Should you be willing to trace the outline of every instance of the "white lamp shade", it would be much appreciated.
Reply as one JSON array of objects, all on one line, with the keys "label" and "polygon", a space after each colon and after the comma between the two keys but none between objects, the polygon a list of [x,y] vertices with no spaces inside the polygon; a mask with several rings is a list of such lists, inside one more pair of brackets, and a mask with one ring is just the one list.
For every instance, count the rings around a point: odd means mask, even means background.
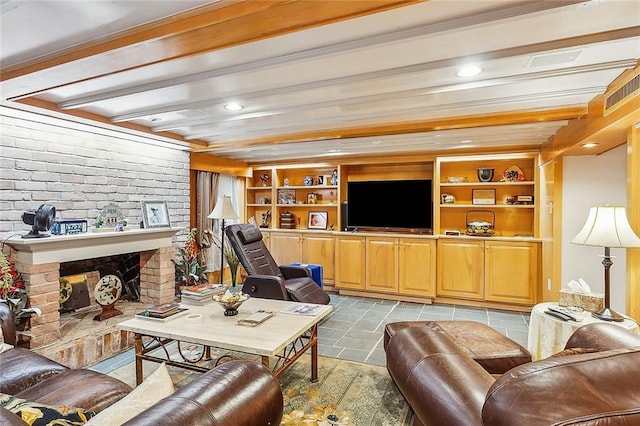
[{"label": "white lamp shade", "polygon": [[635,234],[628,221],[625,208],[621,206],[599,206],[595,207],[591,207],[588,217],[584,226],[571,242],[577,244],[594,246],[626,248],[640,247],[640,238]]},{"label": "white lamp shade", "polygon": [[216,204],[213,210],[206,218],[213,219],[239,219],[238,214],[234,210],[232,205],[230,196],[222,196],[218,198]]}]

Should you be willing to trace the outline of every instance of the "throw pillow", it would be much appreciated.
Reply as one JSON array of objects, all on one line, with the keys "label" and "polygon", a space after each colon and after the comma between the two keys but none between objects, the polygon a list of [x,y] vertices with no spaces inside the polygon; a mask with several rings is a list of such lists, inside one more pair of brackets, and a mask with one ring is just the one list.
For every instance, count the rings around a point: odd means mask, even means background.
[{"label": "throw pillow", "polygon": [[33,426],[40,426],[63,425],[67,426],[76,425],[83,425],[96,414],[92,411],[86,411],[80,408],[65,406],[42,404],[37,402],[33,402],[18,398],[11,395],[0,393],[0,406],[10,411],[18,416],[27,424]]},{"label": "throw pillow", "polygon": [[113,426],[119,426],[174,392],[174,387],[165,364],[166,363],[162,363],[157,370],[146,379],[130,393],[122,399],[113,405],[100,412],[89,421],[86,425]]}]

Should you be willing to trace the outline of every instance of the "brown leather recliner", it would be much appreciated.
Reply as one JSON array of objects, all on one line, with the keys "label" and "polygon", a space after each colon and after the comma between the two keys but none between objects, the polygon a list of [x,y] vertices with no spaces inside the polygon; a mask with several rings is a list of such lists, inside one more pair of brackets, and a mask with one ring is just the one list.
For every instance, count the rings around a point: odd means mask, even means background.
[{"label": "brown leather recliner", "polygon": [[242,291],[253,297],[284,300],[318,304],[327,304],[331,301],[329,295],[316,284],[311,277],[311,273],[307,268],[292,266],[278,266],[263,242],[261,231],[255,225],[247,224],[236,224],[225,227],[225,233],[241,264],[249,275],[244,282]]},{"label": "brown leather recliner", "polygon": [[521,364],[499,375],[489,373],[473,356],[468,349],[459,344],[450,334],[429,326],[414,326],[398,327],[386,345],[387,367],[392,378],[414,411],[414,426],[431,425],[465,426],[484,425],[498,426],[597,425],[640,425],[640,388],[637,384],[640,380],[640,336],[615,324],[597,323],[580,327],[570,338],[563,352],[543,360]]}]

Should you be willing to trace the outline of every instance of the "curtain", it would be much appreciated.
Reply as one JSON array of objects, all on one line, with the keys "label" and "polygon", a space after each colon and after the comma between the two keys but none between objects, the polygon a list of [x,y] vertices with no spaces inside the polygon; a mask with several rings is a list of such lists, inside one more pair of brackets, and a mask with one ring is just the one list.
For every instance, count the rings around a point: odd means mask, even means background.
[{"label": "curtain", "polygon": [[[212,230],[212,224],[213,220],[207,218],[213,209],[217,198],[218,188],[219,174],[210,172],[198,171],[196,177],[196,226],[197,228],[196,239],[198,246],[202,247],[202,235],[205,230]],[[205,255],[208,270],[218,270],[220,262],[220,255],[214,244],[214,247],[203,248]]]}]

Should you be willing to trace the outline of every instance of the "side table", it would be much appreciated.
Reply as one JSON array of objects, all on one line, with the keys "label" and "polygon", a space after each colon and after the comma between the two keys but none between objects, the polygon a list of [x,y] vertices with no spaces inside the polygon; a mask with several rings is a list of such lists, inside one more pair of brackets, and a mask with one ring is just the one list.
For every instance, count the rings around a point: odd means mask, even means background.
[{"label": "side table", "polygon": [[[545,312],[549,306],[558,307],[557,302],[546,302],[535,305],[531,311],[528,338],[528,349],[532,356],[533,360],[543,359],[563,350],[569,338],[575,330],[584,325],[592,323],[607,322],[594,318],[589,311],[573,313],[571,314],[581,321],[564,321],[555,317],[545,314]],[[620,322],[610,322],[640,334],[640,328],[637,322],[630,318]]]}]

